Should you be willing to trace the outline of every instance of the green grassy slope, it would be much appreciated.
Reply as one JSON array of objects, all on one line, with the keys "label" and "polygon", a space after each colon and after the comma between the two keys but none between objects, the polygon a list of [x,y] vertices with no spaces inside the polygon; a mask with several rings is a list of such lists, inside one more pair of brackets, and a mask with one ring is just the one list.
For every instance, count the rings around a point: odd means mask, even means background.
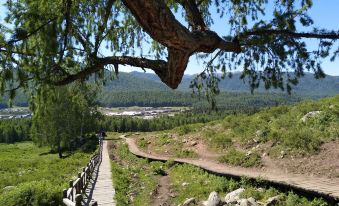
[{"label": "green grassy slope", "polygon": [[[225,163],[247,167],[255,166],[260,164],[260,157],[265,153],[269,154],[273,159],[281,156],[300,157],[318,154],[321,146],[324,143],[334,141],[339,139],[339,94],[336,97],[326,98],[317,101],[309,100],[294,105],[286,106],[288,105],[266,108],[254,114],[241,114],[227,115],[224,119],[202,124],[185,125],[171,130],[160,132],[147,134],[144,139],[139,140],[139,147],[143,140],[148,143],[143,146],[149,148],[155,151],[165,151],[169,154],[176,156],[178,151],[186,149],[192,149],[189,145],[195,142],[200,142],[205,144],[209,150],[224,155],[218,160]],[[247,154],[248,150],[252,153]]]},{"label": "green grassy slope", "polygon": [[23,205],[62,205],[62,193],[63,189],[67,188],[69,180],[74,179],[80,170],[89,160],[90,154],[78,152],[64,159],[59,159],[57,154],[50,154],[47,147],[38,148],[31,142],[21,142],[23,143],[7,144],[0,144],[0,205],[12,206]]}]

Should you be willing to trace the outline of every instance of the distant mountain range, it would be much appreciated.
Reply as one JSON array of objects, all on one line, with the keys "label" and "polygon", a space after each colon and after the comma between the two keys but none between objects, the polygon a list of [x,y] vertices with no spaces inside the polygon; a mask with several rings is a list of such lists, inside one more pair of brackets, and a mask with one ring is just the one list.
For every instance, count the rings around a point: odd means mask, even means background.
[{"label": "distant mountain range", "polygon": [[[125,73],[120,72],[118,79],[108,82],[104,89],[105,93],[113,89],[116,91],[120,90],[124,91],[128,91],[130,90],[134,91],[138,90],[145,91],[167,91],[172,90],[162,83],[160,79],[157,75],[150,73],[135,72]],[[323,96],[331,96],[339,94],[339,76],[331,76],[327,75],[324,79],[315,79],[312,73],[306,73],[305,76],[300,79],[299,84],[293,87],[292,93],[299,95],[316,96],[322,97]],[[234,73],[232,78],[227,77],[219,82],[219,87],[221,91],[234,92],[250,92],[250,88],[247,82],[240,79],[240,73]],[[177,90],[178,91],[191,91],[189,87],[191,81],[194,77],[194,75],[185,75],[182,81]],[[278,89],[265,90],[262,85],[258,90],[258,92],[284,92]]]},{"label": "distant mountain range", "polygon": [[[172,95],[182,95],[182,93],[190,93],[192,92],[189,86],[191,81],[194,77],[194,75],[185,75],[177,90],[172,90],[163,83],[161,81],[157,75],[151,73],[135,72],[126,73],[120,72],[117,79],[107,81],[103,87],[102,92],[99,96],[99,102],[104,98],[106,98],[105,103],[107,103],[107,100],[111,101],[115,101],[114,98],[117,97],[117,93],[123,93],[124,96],[129,95],[128,92],[132,95],[143,93],[143,99],[147,98],[147,95],[154,95],[149,99],[157,99],[153,96],[158,94],[167,92],[168,99]],[[294,87],[292,93],[293,93],[299,96],[304,96],[312,98],[317,98],[336,95],[339,94],[339,76],[326,76],[326,78],[319,80],[314,79],[313,74],[307,72],[304,77],[301,78],[298,85]],[[250,88],[247,83],[240,79],[240,73],[234,73],[232,78],[227,77],[219,82],[219,87],[222,92],[233,92],[250,93]],[[27,98],[20,91],[14,101],[14,105],[23,106],[27,106]],[[260,93],[287,93],[278,89],[274,90],[265,90],[262,86],[255,92]],[[0,101],[0,107],[6,107],[8,101],[8,97],[2,97]]]}]

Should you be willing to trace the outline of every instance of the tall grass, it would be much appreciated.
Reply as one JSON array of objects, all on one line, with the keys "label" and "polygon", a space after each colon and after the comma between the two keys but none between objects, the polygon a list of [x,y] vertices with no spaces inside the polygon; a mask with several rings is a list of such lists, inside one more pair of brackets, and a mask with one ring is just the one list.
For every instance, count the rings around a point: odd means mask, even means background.
[{"label": "tall grass", "polygon": [[[291,151],[303,154],[311,154],[317,152],[323,142],[339,138],[339,95],[334,97],[324,99],[317,101],[306,101],[293,106],[281,106],[265,109],[252,115],[247,115],[243,114],[239,115],[231,115],[226,117],[222,122],[223,129],[229,131],[227,135],[224,139],[229,138],[236,140],[245,145],[248,144],[252,144],[254,138],[258,142],[263,142],[272,141],[274,144]],[[302,122],[302,117],[307,113],[314,111],[321,111],[321,113]],[[220,137],[216,135],[209,141],[219,141]],[[256,133],[260,131],[261,136],[257,137]]]},{"label": "tall grass", "polygon": [[0,144],[0,205],[4,205],[8,206],[15,205],[61,205],[62,195],[62,190],[68,186],[68,181],[75,178],[80,169],[86,165],[91,155],[90,153],[76,152],[63,159],[58,158],[58,155],[49,153],[49,148],[45,147],[38,148],[31,142],[21,142],[23,143],[7,144]]}]

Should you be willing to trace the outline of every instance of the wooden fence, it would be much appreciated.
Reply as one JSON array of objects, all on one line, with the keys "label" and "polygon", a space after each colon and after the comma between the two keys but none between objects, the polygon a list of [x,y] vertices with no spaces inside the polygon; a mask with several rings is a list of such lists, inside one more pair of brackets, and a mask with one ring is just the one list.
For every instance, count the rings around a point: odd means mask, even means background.
[{"label": "wooden fence", "polygon": [[[85,191],[89,181],[90,180],[95,169],[97,165],[100,161],[102,156],[102,141],[99,141],[99,149],[97,154],[93,155],[88,164],[81,170],[83,171],[78,173],[78,177],[75,181],[71,180],[69,183],[69,188],[64,190],[63,193],[63,203],[67,206],[81,206],[82,199],[82,195]],[[94,202],[92,205],[96,205],[98,204]]]}]

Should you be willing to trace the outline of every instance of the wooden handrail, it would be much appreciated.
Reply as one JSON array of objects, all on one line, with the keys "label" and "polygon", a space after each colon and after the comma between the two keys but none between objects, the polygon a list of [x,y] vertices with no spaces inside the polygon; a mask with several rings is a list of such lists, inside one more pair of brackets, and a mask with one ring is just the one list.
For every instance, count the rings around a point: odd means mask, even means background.
[{"label": "wooden handrail", "polygon": [[[99,139],[99,148],[98,153],[92,156],[90,160],[87,164],[86,167],[82,168],[82,171],[78,173],[78,178],[75,180],[70,180],[69,184],[69,188],[63,190],[63,201],[64,205],[69,206],[81,206],[82,198],[82,194],[84,193],[91,176],[99,162],[101,161],[102,155],[102,146],[103,142]],[[92,205],[96,205],[98,204],[94,201]]]}]

